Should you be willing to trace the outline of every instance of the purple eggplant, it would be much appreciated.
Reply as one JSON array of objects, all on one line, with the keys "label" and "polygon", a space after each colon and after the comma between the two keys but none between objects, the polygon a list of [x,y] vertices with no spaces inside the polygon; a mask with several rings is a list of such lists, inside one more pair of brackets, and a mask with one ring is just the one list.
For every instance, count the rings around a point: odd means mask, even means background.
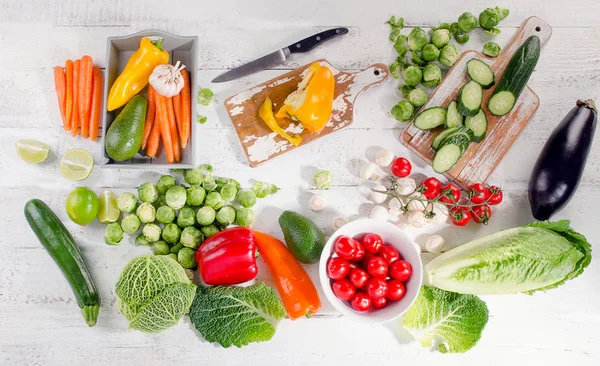
[{"label": "purple eggplant", "polygon": [[536,163],[530,178],[528,189],[529,202],[533,216],[538,220],[547,220],[553,215],[565,207],[575,192],[579,184],[592,143],[597,121],[597,112],[593,100],[578,100],[576,105],[566,116],[553,132],[547,141]]}]

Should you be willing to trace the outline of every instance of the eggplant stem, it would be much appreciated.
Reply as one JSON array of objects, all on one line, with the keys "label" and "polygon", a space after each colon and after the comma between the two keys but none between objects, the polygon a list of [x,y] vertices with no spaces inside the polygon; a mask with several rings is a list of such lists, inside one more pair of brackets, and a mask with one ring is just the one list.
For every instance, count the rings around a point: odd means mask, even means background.
[{"label": "eggplant stem", "polygon": [[579,99],[581,100],[577,100],[576,105],[585,105],[587,109],[588,108],[592,110],[596,113],[598,113],[597,109],[593,100],[591,99]]}]

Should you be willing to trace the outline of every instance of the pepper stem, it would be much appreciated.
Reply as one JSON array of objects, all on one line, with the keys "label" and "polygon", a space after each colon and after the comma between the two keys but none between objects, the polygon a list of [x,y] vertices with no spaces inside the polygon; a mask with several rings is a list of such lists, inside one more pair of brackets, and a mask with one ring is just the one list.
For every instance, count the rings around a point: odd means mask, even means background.
[{"label": "pepper stem", "polygon": [[159,39],[157,40],[153,42],[152,42],[159,50],[163,51],[162,45],[164,40],[163,39]]}]

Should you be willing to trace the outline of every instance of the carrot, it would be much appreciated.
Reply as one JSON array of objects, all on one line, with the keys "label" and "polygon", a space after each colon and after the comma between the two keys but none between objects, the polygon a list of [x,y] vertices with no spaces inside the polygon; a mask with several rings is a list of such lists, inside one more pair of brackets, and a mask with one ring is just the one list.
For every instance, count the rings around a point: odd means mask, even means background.
[{"label": "carrot", "polygon": [[66,118],[65,110],[66,96],[66,77],[65,72],[61,66],[56,66],[54,69],[54,73],[55,89],[57,96],[59,108],[65,131],[68,130],[68,121]]},{"label": "carrot", "polygon": [[79,84],[80,64],[80,60],[75,60],[73,64],[73,101],[72,124],[72,136],[74,137],[78,134],[79,130],[79,110],[78,106],[79,94]]},{"label": "carrot", "polygon": [[68,59],[65,63],[65,70],[66,78],[65,76],[66,88],[65,112],[65,116],[67,123],[66,130],[71,130],[72,126],[73,97],[73,61]]},{"label": "carrot", "polygon": [[81,131],[82,137],[86,138],[89,137],[90,110],[92,94],[92,85],[93,63],[92,59],[89,55],[84,55],[81,60],[80,66],[79,89],[79,95],[78,99],[79,107],[79,123],[81,127]]},{"label": "carrot", "polygon": [[91,108],[89,116],[89,134],[90,138],[94,141],[97,139],[99,126],[100,122],[100,117],[102,113],[102,97],[103,93],[102,86],[102,77],[101,72],[98,66],[93,67],[92,88],[92,93]]},{"label": "carrot", "polygon": [[160,134],[161,134],[168,162],[172,163],[176,160],[174,159],[173,142],[169,125],[169,120],[167,106],[167,98],[155,92],[156,108],[156,115],[155,117],[160,126]]},{"label": "carrot", "polygon": [[190,77],[188,72],[185,68],[180,72],[184,79],[184,86],[181,91],[181,111],[182,121],[181,144],[182,148],[186,148],[190,136],[191,124],[191,102],[190,81]]},{"label": "carrot", "polygon": [[172,98],[168,97],[170,98],[166,98],[167,114],[173,145],[174,158],[176,162],[180,161],[180,146],[177,128],[175,120],[175,116],[173,106]]},{"label": "carrot", "polygon": [[177,126],[180,135],[181,137],[182,131],[182,125],[181,106],[181,92],[173,96],[173,103]]},{"label": "carrot", "polygon": [[146,154],[151,157],[156,157],[157,155],[161,137],[160,130],[160,124],[158,123],[158,119],[155,118],[154,123],[149,138],[147,142]]},{"label": "carrot", "polygon": [[152,131],[155,118],[155,99],[154,95],[155,93],[154,88],[150,85],[148,85],[148,103],[144,128],[144,134],[142,143],[141,148],[144,149],[146,148],[148,140]]}]

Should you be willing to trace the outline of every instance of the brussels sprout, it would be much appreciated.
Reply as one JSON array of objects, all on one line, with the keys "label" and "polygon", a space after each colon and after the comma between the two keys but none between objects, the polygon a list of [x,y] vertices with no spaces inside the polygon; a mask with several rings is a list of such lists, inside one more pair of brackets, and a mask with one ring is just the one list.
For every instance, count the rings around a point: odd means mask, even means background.
[{"label": "brussels sprout", "polygon": [[449,43],[450,39],[450,33],[448,29],[439,29],[432,32],[430,39],[432,44],[436,46],[439,50],[440,49]]},{"label": "brussels sprout", "polygon": [[139,245],[138,246],[142,245],[147,246],[151,245],[151,244],[143,234],[139,234],[136,238],[135,241],[135,245]]},{"label": "brussels sprout", "polygon": [[240,226],[247,226],[251,225],[254,219],[254,212],[249,208],[243,207],[245,208],[242,208],[236,212],[236,224]]},{"label": "brussels sprout", "polygon": [[402,72],[402,64],[399,60],[401,59],[397,58],[393,63],[389,65],[389,67],[390,73],[393,78],[398,79],[400,76]]},{"label": "brussels sprout", "polygon": [[444,46],[441,51],[440,54],[439,61],[442,65],[450,67],[454,65],[454,64],[457,60],[459,56],[459,53],[457,49],[454,45],[450,44]]},{"label": "brussels sprout", "polygon": [[200,230],[192,226],[184,228],[181,234],[181,243],[182,245],[193,249],[197,249],[200,245],[204,238]]},{"label": "brussels sprout", "polygon": [[497,43],[493,42],[489,41],[491,42],[486,42],[483,47],[483,54],[484,54],[491,57],[498,57],[501,52],[501,48]]},{"label": "brussels sprout", "polygon": [[207,122],[207,118],[209,117],[197,113],[196,116],[196,122],[200,124],[203,124]]},{"label": "brussels sprout", "polygon": [[177,254],[173,253],[169,253],[168,256],[173,259],[173,260],[178,261],[178,259]]},{"label": "brussels sprout", "polygon": [[442,75],[440,67],[435,64],[428,64],[423,70],[423,85],[427,87],[433,87],[439,85],[442,79]]},{"label": "brussels sprout", "polygon": [[222,207],[223,207],[223,201],[221,196],[219,192],[214,191],[209,193],[206,197],[205,204],[207,206],[213,207],[216,210]]},{"label": "brussels sprout", "polygon": [[501,20],[505,19],[509,14],[509,9],[507,9],[499,8],[497,5],[494,10],[497,12],[500,19]]},{"label": "brussels sprout", "polygon": [[427,42],[427,37],[426,32],[422,29],[418,27],[412,29],[408,36],[408,45],[410,50],[421,50],[425,45]]},{"label": "brussels sprout", "polygon": [[313,179],[316,186],[320,189],[329,189],[332,183],[332,175],[330,171],[324,170],[319,170],[315,175]]},{"label": "brussels sprout", "polygon": [[160,223],[167,224],[172,222],[175,218],[175,212],[171,207],[167,206],[160,206],[156,212],[156,220],[160,222]]},{"label": "brussels sprout", "polygon": [[500,15],[496,9],[490,8],[486,9],[480,13],[479,18],[479,22],[480,26],[484,29],[491,29],[497,26],[500,21]]},{"label": "brussels sprout", "polygon": [[215,181],[217,185],[217,190],[220,190],[223,186],[227,184],[229,180],[227,179],[229,178],[221,177],[217,177]]},{"label": "brussels sprout", "polygon": [[467,34],[463,33],[459,33],[454,36],[454,37],[456,41],[460,44],[464,44],[468,42],[470,38],[471,37]]},{"label": "brussels sprout", "polygon": [[449,30],[450,30],[452,24],[450,23],[442,23],[436,27],[432,27],[433,32],[434,31],[442,29]]},{"label": "brussels sprout", "polygon": [[270,194],[271,190],[271,185],[261,181],[258,181],[253,184],[252,191],[256,194],[257,198],[264,198]]},{"label": "brussels sprout", "polygon": [[457,24],[461,32],[468,33],[475,29],[477,26],[478,22],[476,17],[469,12],[465,12],[459,16]]},{"label": "brussels sprout", "polygon": [[208,238],[215,234],[216,234],[220,231],[219,230],[214,224],[210,224],[212,225],[204,226],[201,229],[202,235],[203,233],[204,238]]},{"label": "brussels sprout", "polygon": [[214,97],[214,93],[211,89],[207,88],[203,88],[198,91],[197,98],[197,102],[202,105],[205,106],[209,106],[212,102]]},{"label": "brussels sprout", "polygon": [[394,43],[394,48],[399,56],[404,56],[407,52],[408,51],[407,46],[407,36],[403,35],[399,35]]},{"label": "brussels sprout", "polygon": [[237,194],[238,190],[238,188],[234,185],[230,183],[226,183],[220,190],[220,194],[222,199],[226,202],[230,202],[234,200]]},{"label": "brussels sprout", "polygon": [[124,192],[117,197],[117,206],[121,212],[128,213],[130,213],[134,211],[137,205],[138,201],[138,200],[135,196],[135,195],[129,192]]},{"label": "brussels sprout", "polygon": [[123,238],[123,231],[121,227],[118,223],[114,222],[113,223],[109,223],[106,228],[104,236],[105,242],[106,244],[111,245],[119,245],[121,242]]},{"label": "brussels sprout", "polygon": [[181,242],[177,243],[177,244],[170,248],[170,253],[175,254],[176,254],[180,251],[179,250],[183,248],[184,246]]},{"label": "brussels sprout", "polygon": [[170,249],[168,244],[164,241],[159,241],[155,242],[152,249],[154,255],[168,255]]},{"label": "brussels sprout", "polygon": [[162,175],[157,182],[156,186],[159,192],[164,195],[171,187],[175,186],[175,180],[173,176],[169,175]]},{"label": "brussels sprout", "polygon": [[158,189],[153,184],[149,182],[144,183],[138,187],[138,196],[141,201],[147,203],[152,203],[156,201],[158,199],[159,193]]},{"label": "brussels sprout", "polygon": [[181,209],[185,204],[187,200],[187,193],[185,188],[181,186],[175,186],[170,188],[167,192],[165,196],[166,202],[168,206],[175,210]]},{"label": "brussels sprout", "polygon": [[238,190],[239,190],[241,186],[239,182],[236,180],[231,178],[228,180],[228,184],[234,185]]},{"label": "brussels sprout", "polygon": [[203,203],[206,196],[206,191],[202,186],[198,185],[192,185],[187,188],[187,195],[186,204],[190,206],[199,206]]},{"label": "brussels sprout", "polygon": [[412,51],[412,54],[411,59],[414,64],[418,66],[425,66],[427,65],[427,61],[423,60],[419,55],[417,51]]},{"label": "brussels sprout", "polygon": [[243,189],[238,192],[237,199],[238,203],[243,206],[247,208],[254,206],[256,202],[256,194],[251,190],[247,189]]},{"label": "brussels sprout", "polygon": [[177,225],[182,228],[188,227],[189,226],[193,226],[195,223],[196,212],[191,208],[189,207],[184,207],[179,211],[177,219]]},{"label": "brussels sprout", "polygon": [[217,190],[217,185],[216,180],[211,176],[213,175],[207,175],[202,183],[202,185],[207,192],[210,192],[215,190],[216,188]]},{"label": "brussels sprout", "polygon": [[157,209],[163,206],[167,206],[165,194],[160,194],[156,202],[152,203],[156,210]]},{"label": "brussels sprout", "polygon": [[166,225],[165,225],[162,232],[162,239],[168,243],[173,244],[177,243],[178,242],[180,238],[181,230],[176,224],[171,223]]},{"label": "brussels sprout", "polygon": [[216,220],[221,226],[226,227],[232,224],[235,220],[236,216],[236,212],[234,208],[230,206],[225,206],[218,211],[216,215]]},{"label": "brussels sprout", "polygon": [[279,189],[275,184],[271,184],[270,187],[270,194],[274,194],[278,192]]},{"label": "brussels sprout", "polygon": [[393,28],[395,29],[392,29],[389,36],[389,40],[392,42],[396,42],[399,36],[401,35],[402,29],[398,28]]},{"label": "brussels sprout", "polygon": [[423,60],[430,62],[436,61],[438,59],[440,51],[439,50],[435,45],[431,44],[426,44],[423,48],[421,52],[421,56]]},{"label": "brussels sprout", "polygon": [[454,23],[452,23],[449,29],[450,33],[455,36],[460,33],[460,29],[458,27],[458,23],[456,22]]},{"label": "brussels sprout", "polygon": [[420,68],[416,66],[410,66],[403,70],[403,77],[406,84],[406,85],[410,86],[414,86],[418,85],[421,81],[422,77],[422,72]]},{"label": "brussels sprout", "polygon": [[156,242],[160,240],[161,234],[161,228],[157,225],[153,223],[149,223],[144,226],[142,230],[142,233],[146,239],[150,242]]},{"label": "brussels sprout", "polygon": [[212,224],[214,221],[216,217],[216,213],[214,208],[210,206],[205,206],[201,208],[197,212],[196,216],[196,220],[198,224],[202,226],[206,226]]},{"label": "brussels sprout", "polygon": [[410,120],[413,114],[414,110],[413,105],[407,100],[403,100],[398,103],[392,108],[391,113],[398,121],[405,122]]},{"label": "brussels sprout", "polygon": [[389,24],[391,28],[394,29],[398,28],[403,29],[404,27],[404,20],[402,17],[396,18],[393,14],[388,21],[383,24]]},{"label": "brussels sprout", "polygon": [[415,87],[414,86],[402,85],[398,88],[401,91],[403,98],[407,99],[411,91],[415,89]]},{"label": "brussels sprout", "polygon": [[190,248],[184,247],[178,253],[178,261],[182,267],[187,268],[192,268],[196,267],[197,263],[195,259],[195,254],[196,254],[194,250]]},{"label": "brussels sprout", "polygon": [[156,210],[155,208],[152,204],[148,203],[142,203],[138,208],[136,212],[137,216],[142,223],[151,223],[155,221],[156,217]]},{"label": "brussels sprout", "polygon": [[420,107],[424,105],[427,99],[427,95],[426,92],[419,88],[414,88],[408,95],[408,99],[412,105],[416,107]]},{"label": "brussels sprout", "polygon": [[192,168],[194,169],[189,169],[185,171],[184,177],[186,182],[191,185],[197,185],[202,183],[204,178],[204,174],[201,170],[197,168]]},{"label": "brussels sprout", "polygon": [[141,224],[140,219],[135,215],[131,214],[126,217],[121,221],[121,225],[122,231],[128,234],[132,234],[136,232],[139,228]]},{"label": "brussels sprout", "polygon": [[487,34],[494,36],[499,35],[501,32],[501,30],[497,28],[492,28],[490,29],[484,29],[483,31]]}]

